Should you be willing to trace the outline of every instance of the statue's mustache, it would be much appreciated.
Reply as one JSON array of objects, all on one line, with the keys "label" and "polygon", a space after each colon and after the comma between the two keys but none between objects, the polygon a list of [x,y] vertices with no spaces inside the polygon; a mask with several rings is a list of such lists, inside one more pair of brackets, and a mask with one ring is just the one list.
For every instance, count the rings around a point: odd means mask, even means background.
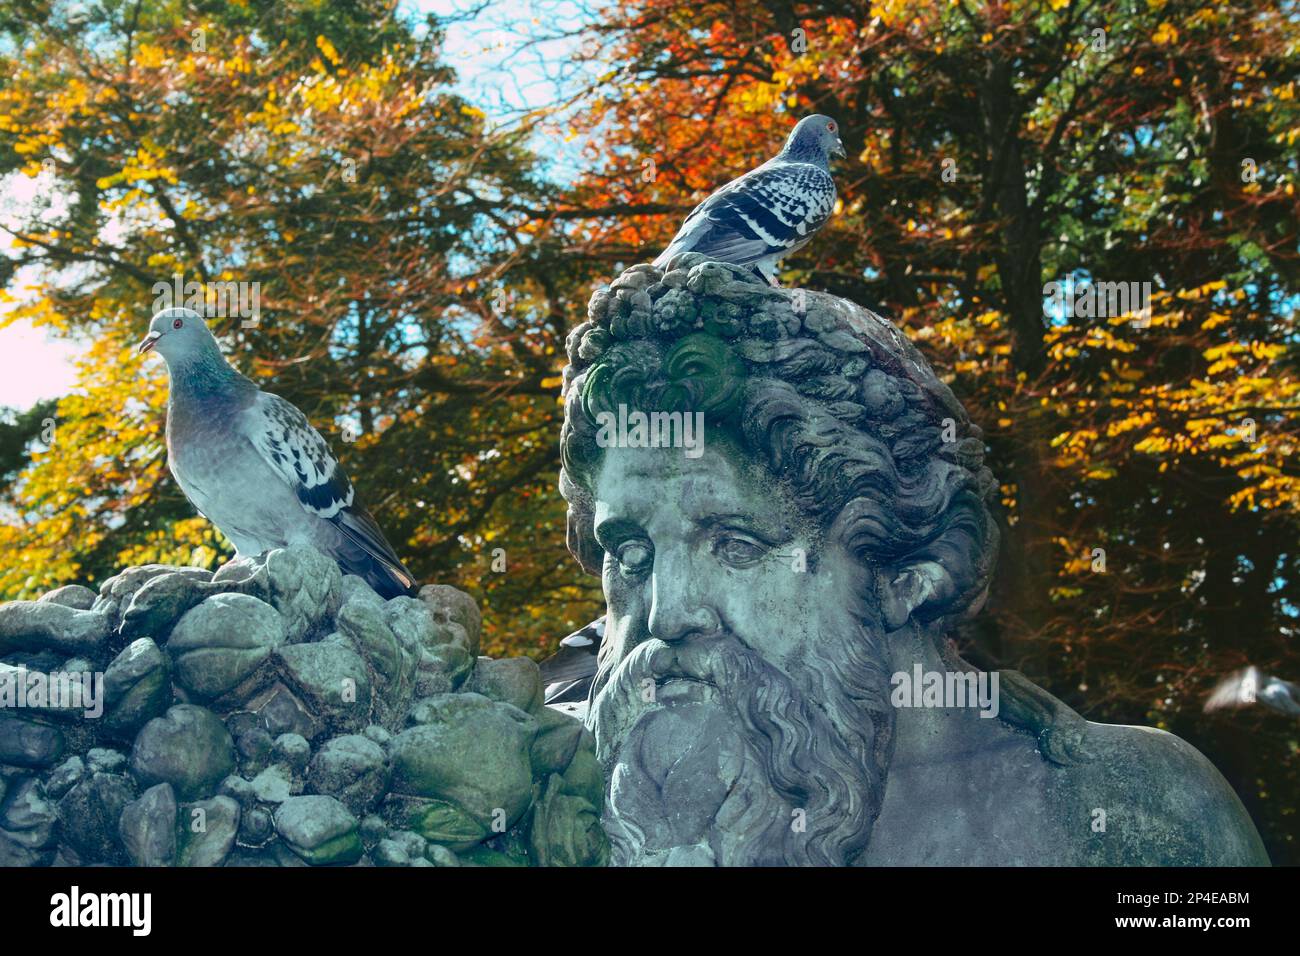
[{"label": "statue's mustache", "polygon": [[706,637],[674,642],[648,637],[640,641],[619,659],[604,662],[595,682],[588,726],[596,733],[599,757],[603,760],[612,759],[622,739],[641,717],[660,706],[658,695],[664,685],[673,680],[691,680],[707,686],[709,698],[734,707],[739,705],[740,698],[753,693],[755,681],[762,682],[773,666],[729,631],[721,631]]}]

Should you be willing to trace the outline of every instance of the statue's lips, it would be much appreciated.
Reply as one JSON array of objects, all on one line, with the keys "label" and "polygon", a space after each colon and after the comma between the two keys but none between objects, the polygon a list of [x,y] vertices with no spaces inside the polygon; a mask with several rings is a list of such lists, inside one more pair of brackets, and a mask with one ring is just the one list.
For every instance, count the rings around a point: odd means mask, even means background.
[{"label": "statue's lips", "polygon": [[662,676],[656,680],[656,699],[661,702],[689,701],[710,702],[720,699],[718,687],[710,681],[685,675],[670,674]]}]

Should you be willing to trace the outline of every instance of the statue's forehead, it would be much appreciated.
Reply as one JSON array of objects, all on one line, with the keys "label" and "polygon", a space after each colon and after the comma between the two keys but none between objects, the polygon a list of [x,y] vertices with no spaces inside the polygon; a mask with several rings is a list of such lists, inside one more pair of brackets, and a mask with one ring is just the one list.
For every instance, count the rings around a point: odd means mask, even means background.
[{"label": "statue's forehead", "polygon": [[762,467],[748,461],[738,468],[735,448],[709,444],[698,458],[687,458],[679,448],[607,448],[594,486],[596,524],[613,516],[643,520],[664,509],[695,519],[736,517],[783,525],[788,524],[792,506]]}]

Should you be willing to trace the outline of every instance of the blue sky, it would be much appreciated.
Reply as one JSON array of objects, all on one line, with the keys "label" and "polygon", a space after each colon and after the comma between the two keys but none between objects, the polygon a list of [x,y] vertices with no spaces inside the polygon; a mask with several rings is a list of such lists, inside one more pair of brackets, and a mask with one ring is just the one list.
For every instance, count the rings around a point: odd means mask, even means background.
[{"label": "blue sky", "polygon": [[[584,68],[572,57],[577,42],[567,37],[529,42],[527,38],[570,32],[582,24],[582,9],[571,0],[511,0],[507,3],[492,3],[477,11],[473,0],[406,0],[405,7],[415,13],[432,13],[447,22],[444,59],[458,71],[457,92],[486,112],[494,122],[512,122],[528,111],[557,102],[583,80]],[[53,338],[24,322],[0,330],[0,406],[25,409],[39,400],[65,395],[75,384],[75,360],[84,348],[79,342]],[[9,222],[29,207],[41,187],[35,180],[18,175],[0,178],[0,221]],[[570,179],[576,167],[577,145],[557,153],[550,139],[542,154],[549,159],[548,172],[557,179]],[[22,285],[36,277],[20,275],[9,289],[20,296]],[[0,316],[8,306],[0,305]]]}]

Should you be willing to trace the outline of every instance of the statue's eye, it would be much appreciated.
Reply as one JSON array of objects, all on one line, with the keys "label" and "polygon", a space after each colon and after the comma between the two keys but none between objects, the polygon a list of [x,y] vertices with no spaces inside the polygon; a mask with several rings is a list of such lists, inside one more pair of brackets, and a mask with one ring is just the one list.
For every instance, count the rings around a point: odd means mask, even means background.
[{"label": "statue's eye", "polygon": [[180,318],[175,318],[172,324],[173,328],[177,330],[183,327],[183,320]]},{"label": "statue's eye", "polygon": [[732,535],[726,535],[716,540],[713,549],[715,555],[723,562],[737,568],[745,568],[757,564],[765,555],[768,549],[763,545],[749,538]]},{"label": "statue's eye", "polygon": [[619,563],[621,573],[628,576],[641,574],[649,570],[653,562],[653,550],[643,541],[632,541],[620,546],[616,551],[615,555]]}]

